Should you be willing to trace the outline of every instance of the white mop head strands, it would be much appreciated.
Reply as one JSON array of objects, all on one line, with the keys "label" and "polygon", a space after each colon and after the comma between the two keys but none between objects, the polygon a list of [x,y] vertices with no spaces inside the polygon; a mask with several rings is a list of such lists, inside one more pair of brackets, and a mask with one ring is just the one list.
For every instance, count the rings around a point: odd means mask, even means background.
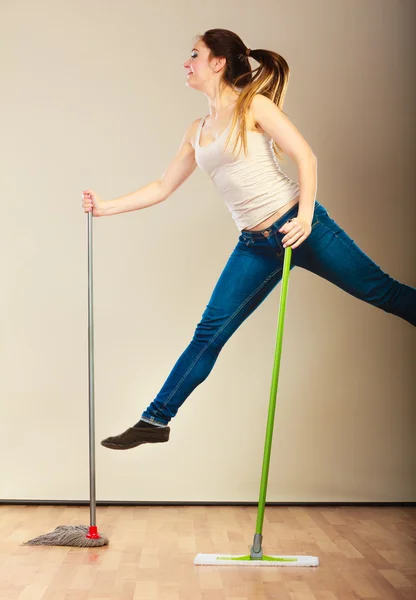
[{"label": "white mop head strands", "polygon": [[194,560],[194,565],[216,565],[220,566],[224,565],[237,566],[285,566],[304,567],[319,566],[319,561],[318,557],[302,555],[298,556],[268,555],[264,555],[262,559],[251,559],[249,555],[233,555],[205,554],[199,553]]}]

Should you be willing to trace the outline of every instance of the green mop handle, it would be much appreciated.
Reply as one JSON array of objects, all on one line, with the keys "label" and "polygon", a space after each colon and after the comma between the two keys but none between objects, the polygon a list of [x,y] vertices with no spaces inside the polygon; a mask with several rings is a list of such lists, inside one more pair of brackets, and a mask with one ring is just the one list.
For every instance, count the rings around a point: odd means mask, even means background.
[{"label": "green mop handle", "polygon": [[256,528],[256,535],[262,535],[268,478],[273,433],[277,393],[282,345],[284,324],[290,267],[292,249],[289,245],[285,249],[281,290],[277,331],[277,337],[273,369],[268,416],[267,422],[265,444],[261,479],[260,490]]}]

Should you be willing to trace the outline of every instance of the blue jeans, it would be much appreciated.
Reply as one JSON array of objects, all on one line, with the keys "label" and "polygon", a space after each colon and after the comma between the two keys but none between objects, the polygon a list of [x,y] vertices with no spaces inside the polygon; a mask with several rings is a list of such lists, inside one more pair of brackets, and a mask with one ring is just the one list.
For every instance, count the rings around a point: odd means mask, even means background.
[{"label": "blue jeans", "polygon": [[[268,228],[261,231],[242,230],[237,244],[228,260],[196,329],[192,340],[177,361],[157,396],[142,415],[142,420],[158,425],[166,425],[193,390],[208,377],[225,343],[243,322],[265,299],[282,278],[284,251],[281,242],[284,235],[277,230],[288,220],[298,214],[298,203]],[[410,287],[392,278],[368,257],[330,216],[327,210],[316,200],[311,233],[303,243],[292,251],[291,268],[299,266],[324,278],[357,298],[395,315],[416,326],[416,288]]]}]

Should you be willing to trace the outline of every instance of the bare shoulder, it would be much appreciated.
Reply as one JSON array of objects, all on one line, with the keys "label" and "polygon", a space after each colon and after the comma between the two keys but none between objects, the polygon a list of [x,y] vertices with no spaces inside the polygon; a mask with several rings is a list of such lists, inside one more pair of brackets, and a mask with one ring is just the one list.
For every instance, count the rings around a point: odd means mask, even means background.
[{"label": "bare shoulder", "polygon": [[247,113],[247,128],[254,131],[258,131],[265,134],[265,131],[262,127],[260,123],[263,115],[273,109],[273,107],[277,108],[277,106],[267,97],[259,93],[254,95],[252,99],[249,107]]},{"label": "bare shoulder", "polygon": [[194,143],[199,124],[203,118],[202,116],[202,118],[198,118],[193,121],[189,126],[186,132],[185,137],[188,143],[189,143],[194,149],[195,145]]},{"label": "bare shoulder", "polygon": [[191,122],[186,129],[183,135],[181,143],[181,149],[185,149],[189,152],[190,150],[194,150],[194,142],[197,131],[201,118],[198,118]]},{"label": "bare shoulder", "polygon": [[292,160],[298,163],[306,157],[308,159],[315,156],[310,146],[297,128],[280,108],[269,98],[261,94],[255,94],[251,103],[251,111],[256,122],[276,143]]},{"label": "bare shoulder", "polygon": [[251,109],[257,112],[267,110],[274,106],[277,108],[276,104],[272,100],[266,96],[260,93],[256,93],[253,97],[250,105]]},{"label": "bare shoulder", "polygon": [[265,122],[272,120],[277,121],[282,121],[287,118],[284,112],[279,108],[275,102],[263,94],[258,93],[253,96],[250,107],[253,118],[256,123],[261,126]]}]

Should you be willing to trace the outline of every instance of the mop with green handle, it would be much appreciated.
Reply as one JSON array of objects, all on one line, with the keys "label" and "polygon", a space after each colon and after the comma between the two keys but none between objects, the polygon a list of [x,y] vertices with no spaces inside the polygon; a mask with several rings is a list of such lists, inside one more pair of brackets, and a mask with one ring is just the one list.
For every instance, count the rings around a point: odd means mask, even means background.
[{"label": "mop with green handle", "polygon": [[275,412],[283,334],[284,323],[292,248],[288,246],[285,250],[277,332],[277,337],[274,361],[265,443],[256,526],[253,544],[249,555],[236,555],[198,554],[194,560],[194,565],[229,565],[240,566],[244,565],[257,566],[319,566],[319,561],[318,557],[303,555],[298,556],[286,555],[264,555],[262,547],[262,534],[268,477]]}]

